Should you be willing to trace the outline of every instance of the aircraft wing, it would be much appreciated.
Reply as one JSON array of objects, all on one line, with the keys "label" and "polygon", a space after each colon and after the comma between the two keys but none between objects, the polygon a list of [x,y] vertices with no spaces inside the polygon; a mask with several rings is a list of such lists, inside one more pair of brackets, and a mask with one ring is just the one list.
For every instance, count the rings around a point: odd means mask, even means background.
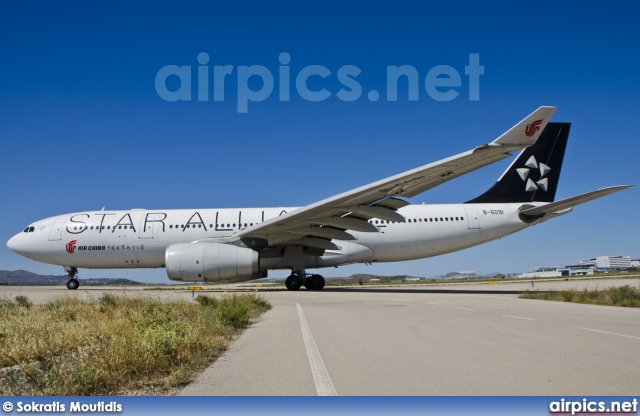
[{"label": "aircraft wing", "polygon": [[521,214],[532,216],[555,213],[601,197],[629,188],[634,185],[622,185],[618,186],[613,186],[604,188],[569,198],[554,202],[544,205],[527,209],[521,211]]},{"label": "aircraft wing", "polygon": [[476,148],[442,160],[422,166],[334,196],[239,231],[234,237],[242,239],[256,238],[266,240],[269,247],[290,243],[303,239],[299,244],[326,249],[335,249],[336,246],[326,239],[352,240],[356,238],[347,231],[378,232],[378,228],[368,222],[371,217],[389,221],[404,222],[404,218],[395,211],[409,203],[396,197],[412,197],[457,177],[510,156],[512,152],[529,146],[535,143],[544,129],[555,111],[556,107],[540,107],[535,111],[491,143],[481,145]]}]

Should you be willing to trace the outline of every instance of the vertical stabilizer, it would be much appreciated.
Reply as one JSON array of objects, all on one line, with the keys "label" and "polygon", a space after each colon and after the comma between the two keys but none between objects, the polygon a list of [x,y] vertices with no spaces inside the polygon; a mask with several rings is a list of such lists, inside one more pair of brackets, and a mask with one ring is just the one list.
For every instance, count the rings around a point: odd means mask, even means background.
[{"label": "vertical stabilizer", "polygon": [[506,203],[531,202],[535,201],[542,202],[553,202],[556,192],[570,128],[570,123],[548,123],[535,144],[523,150],[511,165],[488,191],[467,203]]}]

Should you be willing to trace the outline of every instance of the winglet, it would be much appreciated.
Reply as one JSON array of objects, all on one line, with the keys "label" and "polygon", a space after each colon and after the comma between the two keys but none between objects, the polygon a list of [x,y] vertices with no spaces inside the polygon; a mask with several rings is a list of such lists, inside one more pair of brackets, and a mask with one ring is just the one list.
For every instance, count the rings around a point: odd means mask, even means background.
[{"label": "winglet", "polygon": [[556,107],[546,106],[542,106],[528,116],[491,143],[506,146],[529,146],[535,143],[546,126],[556,109]]}]

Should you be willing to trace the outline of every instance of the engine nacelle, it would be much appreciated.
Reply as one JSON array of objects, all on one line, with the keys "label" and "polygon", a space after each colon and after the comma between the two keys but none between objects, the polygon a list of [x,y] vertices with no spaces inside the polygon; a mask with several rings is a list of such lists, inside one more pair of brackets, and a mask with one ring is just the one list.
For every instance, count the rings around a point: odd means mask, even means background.
[{"label": "engine nacelle", "polygon": [[266,273],[259,270],[259,257],[257,252],[252,249],[217,243],[184,243],[169,246],[165,253],[165,264],[168,277],[172,280],[190,282],[201,282],[205,281],[216,282],[229,282],[249,280],[259,278],[266,277]]}]

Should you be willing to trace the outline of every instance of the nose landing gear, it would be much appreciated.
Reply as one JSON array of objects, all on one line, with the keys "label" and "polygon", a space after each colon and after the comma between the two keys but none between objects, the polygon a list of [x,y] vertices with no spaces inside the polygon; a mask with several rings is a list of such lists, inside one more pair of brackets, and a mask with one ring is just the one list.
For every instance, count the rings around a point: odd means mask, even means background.
[{"label": "nose landing gear", "polygon": [[78,273],[78,269],[75,267],[65,266],[64,268],[68,275],[69,279],[66,284],[67,288],[70,290],[77,290],[80,285],[79,281],[75,278]]}]

